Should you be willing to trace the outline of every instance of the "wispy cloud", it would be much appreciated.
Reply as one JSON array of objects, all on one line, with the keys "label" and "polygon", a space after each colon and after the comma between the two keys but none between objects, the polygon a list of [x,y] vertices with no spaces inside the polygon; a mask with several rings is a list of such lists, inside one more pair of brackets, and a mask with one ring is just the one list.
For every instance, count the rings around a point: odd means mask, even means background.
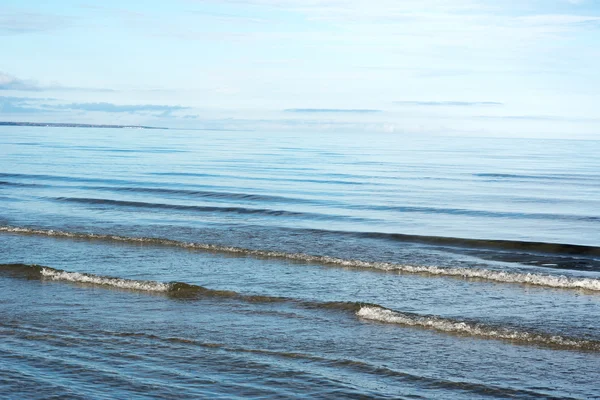
[{"label": "wispy cloud", "polygon": [[6,90],[29,91],[37,91],[41,90],[39,85],[36,81],[30,80],[24,80],[8,74],[0,72],[0,90]]},{"label": "wispy cloud", "polygon": [[539,15],[535,15],[519,17],[518,20],[533,26],[560,26],[577,25],[600,24],[600,16],[573,15],[567,14],[568,15],[556,14],[541,14]]},{"label": "wispy cloud", "polygon": [[501,120],[529,121],[554,121],[577,122],[600,122],[600,118],[590,118],[574,117],[560,116],[538,115],[502,115],[498,116],[475,116],[474,118],[480,119]]},{"label": "wispy cloud", "polygon": [[35,80],[26,79],[22,79],[10,74],[0,71],[0,90],[25,91],[31,91],[35,92],[46,91],[80,91],[103,92],[115,92],[112,89],[79,87],[66,86],[57,83],[49,84],[42,84]]},{"label": "wispy cloud", "polygon": [[8,114],[14,114],[31,113],[29,114],[42,113],[46,114],[51,113],[74,111],[114,113],[123,113],[152,116],[169,117],[173,117],[172,113],[185,110],[189,110],[189,107],[174,105],[141,104],[123,105],[105,102],[93,103],[71,103],[65,104],[56,99],[50,98],[14,97],[0,96],[0,112]]},{"label": "wispy cloud", "polygon": [[0,9],[0,35],[13,35],[33,33],[44,32],[50,31],[70,26],[73,22],[71,18],[59,15],[47,14]]},{"label": "wispy cloud", "polygon": [[0,96],[0,114],[18,114],[37,113],[41,111],[39,107],[31,104],[33,100],[34,103],[40,100],[38,99],[22,97],[12,97]]},{"label": "wispy cloud", "polygon": [[109,7],[96,4],[85,4],[80,6],[81,8],[91,10],[97,13],[103,13],[113,17],[115,16],[128,17],[138,18],[139,17],[146,17],[145,13],[139,11],[123,8],[113,7]]},{"label": "wispy cloud", "polygon": [[[577,117],[595,118],[600,89],[599,64],[600,11],[593,0],[524,0],[515,2],[492,0],[246,0],[180,0],[173,2],[91,2],[86,0],[61,2],[61,7],[51,7],[45,3],[8,1],[16,7],[30,7],[30,13],[0,4],[0,36],[21,34],[0,41],[0,95],[60,98],[53,100],[2,100],[2,113],[40,113],[39,119],[79,118],[80,122],[149,121],[162,118],[165,125],[202,125],[208,118],[231,128],[250,126],[278,129],[279,125],[312,129],[361,129],[410,130],[487,129],[505,132],[560,129],[569,134],[584,124],[590,131],[592,123],[574,122]],[[116,90],[79,87],[88,85]]]},{"label": "wispy cloud", "polygon": [[270,23],[275,22],[271,19],[260,17],[253,17],[233,14],[231,13],[223,13],[208,11],[204,11],[190,10],[186,13],[202,18],[205,18],[225,23],[238,23],[261,24]]},{"label": "wispy cloud", "polygon": [[488,101],[397,101],[393,103],[395,104],[407,106],[431,106],[435,107],[439,106],[460,107],[483,106],[501,106],[504,104],[500,102]]},{"label": "wispy cloud", "polygon": [[316,130],[324,132],[330,131],[375,132],[391,132],[403,129],[400,124],[381,122],[330,120],[310,119],[263,119],[259,118],[253,119],[238,118],[232,119],[211,119],[195,118],[193,124],[193,128],[200,129],[229,130],[240,131],[290,131],[307,130],[314,131]]},{"label": "wispy cloud", "polygon": [[142,105],[120,105],[104,102],[99,102],[97,103],[73,103],[54,106],[55,109],[65,110],[76,110],[96,112],[121,113],[150,113],[154,114],[158,113],[162,116],[167,116],[176,111],[188,110],[189,107],[180,106],[144,104]]},{"label": "wispy cloud", "polygon": [[352,109],[318,108],[293,108],[291,109],[285,109],[284,112],[303,113],[361,113],[359,114],[368,113],[373,113],[382,112],[382,110],[372,109]]}]

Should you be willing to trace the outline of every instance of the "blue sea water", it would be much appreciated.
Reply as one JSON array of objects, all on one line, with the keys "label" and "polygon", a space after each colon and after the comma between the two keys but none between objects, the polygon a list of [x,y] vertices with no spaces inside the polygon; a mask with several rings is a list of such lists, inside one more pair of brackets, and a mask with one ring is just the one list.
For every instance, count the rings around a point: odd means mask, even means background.
[{"label": "blue sea water", "polygon": [[0,397],[15,398],[564,398],[600,398],[600,141],[440,137],[395,134],[297,133],[25,127],[0,127]]}]

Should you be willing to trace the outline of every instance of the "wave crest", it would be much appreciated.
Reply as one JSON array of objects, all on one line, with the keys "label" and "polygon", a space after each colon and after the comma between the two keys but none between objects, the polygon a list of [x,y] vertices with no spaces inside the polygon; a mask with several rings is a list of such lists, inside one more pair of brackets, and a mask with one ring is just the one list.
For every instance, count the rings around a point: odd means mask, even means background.
[{"label": "wave crest", "polygon": [[59,281],[66,281],[71,282],[114,287],[124,289],[137,290],[155,292],[168,292],[171,290],[172,284],[164,283],[153,281],[134,280],[118,278],[100,276],[89,274],[74,272],[69,272],[46,267],[43,267],[40,272],[42,278]]},{"label": "wave crest", "polygon": [[288,303],[307,309],[331,310],[355,315],[362,319],[384,323],[428,329],[440,332],[490,339],[514,341],[529,344],[568,349],[600,351],[600,341],[566,337],[541,333],[515,330],[511,328],[486,325],[482,323],[461,321],[435,316],[399,312],[387,309],[377,304],[367,304],[355,302],[306,300],[294,298],[263,295],[251,295],[231,291],[210,289],[197,285],[180,282],[165,283],[156,281],[137,280],[66,271],[37,265],[11,264],[0,264],[0,271],[7,271],[14,276],[23,276],[30,278],[35,275],[42,280],[62,281],[102,287],[160,293],[176,298],[181,297],[191,300],[199,300],[209,298],[240,301],[250,303]]},{"label": "wave crest", "polygon": [[397,312],[377,306],[364,306],[355,314],[359,317],[368,320],[392,324],[429,329],[441,332],[480,337],[492,339],[506,340],[540,345],[599,351],[600,345],[598,341],[564,337],[560,336],[514,330],[506,327],[496,327],[479,323],[460,321],[434,316],[427,316]]},{"label": "wave crest", "polygon": [[198,250],[265,258],[276,258],[311,263],[342,266],[343,267],[360,268],[444,277],[451,277],[482,280],[502,283],[531,285],[550,288],[573,289],[592,291],[600,291],[600,279],[545,274],[504,271],[476,268],[428,266],[418,266],[387,262],[375,262],[299,253],[289,253],[277,251],[248,249],[244,248],[201,243],[185,242],[169,239],[138,237],[129,237],[114,235],[68,232],[56,230],[47,230],[5,226],[0,226],[0,232],[28,235],[35,235],[88,240],[96,240],[175,247]]}]

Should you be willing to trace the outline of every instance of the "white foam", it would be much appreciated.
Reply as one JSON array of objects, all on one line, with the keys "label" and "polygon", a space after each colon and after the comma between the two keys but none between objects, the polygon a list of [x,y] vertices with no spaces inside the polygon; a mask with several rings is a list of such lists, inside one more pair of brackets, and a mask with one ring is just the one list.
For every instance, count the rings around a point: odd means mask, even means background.
[{"label": "white foam", "polygon": [[286,259],[310,263],[331,264],[346,267],[378,269],[388,271],[396,271],[405,273],[480,279],[495,282],[517,284],[526,284],[544,287],[568,289],[580,289],[592,291],[600,291],[600,279],[588,278],[569,277],[562,275],[554,275],[491,270],[476,268],[465,268],[430,266],[417,266],[386,262],[372,262],[323,256],[318,256],[300,253],[291,253],[263,250],[254,250],[242,248],[199,243],[189,243],[167,239],[126,237],[114,235],[75,233],[52,230],[40,230],[25,228],[2,226],[0,232],[4,232],[97,240],[105,240],[179,247],[201,250],[239,254],[258,257]]},{"label": "white foam", "polygon": [[133,280],[99,276],[74,272],[59,271],[42,267],[41,274],[43,278],[59,281],[65,281],[90,284],[97,285],[108,286],[125,289],[158,292],[169,292],[171,284],[152,281],[145,281]]},{"label": "white foam", "polygon": [[[371,262],[356,260],[352,260],[323,256],[315,256],[298,253],[289,253],[252,250],[245,250],[247,254],[264,257],[272,257],[326,264],[333,264],[348,267],[368,268],[416,274],[422,274],[468,278],[474,278],[504,283],[526,284],[553,288],[578,289],[600,291],[600,280],[591,278],[578,278],[561,275],[551,275],[490,270],[474,268],[453,268],[433,266],[417,266],[383,262]],[[219,248],[224,251],[241,253],[243,249],[231,248]],[[205,249],[214,250],[219,246],[209,246]]]},{"label": "white foam", "polygon": [[537,344],[574,348],[600,350],[600,343],[581,339],[573,339],[554,335],[546,335],[510,329],[509,328],[488,326],[481,324],[472,323],[447,319],[435,316],[422,316],[411,314],[406,314],[374,306],[363,306],[356,314],[359,318],[380,322],[436,330],[436,331],[495,339],[519,341]]}]

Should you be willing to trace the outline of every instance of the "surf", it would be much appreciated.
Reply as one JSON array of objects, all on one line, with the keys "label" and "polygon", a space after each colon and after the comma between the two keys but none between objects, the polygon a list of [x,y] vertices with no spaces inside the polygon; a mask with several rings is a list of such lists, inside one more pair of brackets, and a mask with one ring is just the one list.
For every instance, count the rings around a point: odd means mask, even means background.
[{"label": "surf", "polygon": [[322,301],[265,295],[239,293],[235,291],[212,289],[184,282],[166,282],[130,279],[57,269],[45,266],[20,264],[0,264],[0,272],[7,272],[11,277],[78,284],[78,285],[152,293],[160,293],[172,298],[192,300],[213,299],[226,301],[231,300],[249,303],[286,303],[307,309],[328,310],[350,313],[361,320],[430,330],[442,333],[489,339],[499,340],[571,350],[600,351],[600,340],[564,336],[543,332],[536,332],[505,326],[490,325],[480,321],[466,320],[392,310],[377,304],[343,301]]},{"label": "surf", "polygon": [[367,269],[379,271],[426,275],[436,277],[449,277],[463,279],[469,279],[508,284],[517,284],[559,289],[580,290],[592,292],[600,292],[600,279],[583,277],[574,277],[562,275],[546,274],[477,268],[412,265],[389,262],[366,261],[355,259],[347,259],[328,256],[245,248],[204,243],[186,242],[162,238],[140,237],[131,237],[116,235],[70,232],[66,231],[5,226],[0,226],[0,232],[25,235],[47,236],[56,238],[75,239],[95,241],[108,241],[124,243],[172,247],[236,255],[246,257],[269,258],[283,259],[305,263],[337,266],[341,267]]}]

